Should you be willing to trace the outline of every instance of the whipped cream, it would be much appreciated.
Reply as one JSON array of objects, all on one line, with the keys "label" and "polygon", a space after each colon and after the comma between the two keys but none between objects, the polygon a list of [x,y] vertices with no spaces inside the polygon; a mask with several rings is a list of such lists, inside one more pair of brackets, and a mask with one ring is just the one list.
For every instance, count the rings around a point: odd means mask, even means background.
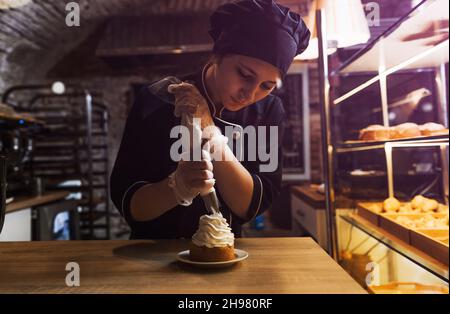
[{"label": "whipped cream", "polygon": [[193,243],[198,246],[205,246],[210,248],[217,247],[234,246],[234,235],[231,230],[226,220],[220,212],[209,215],[204,215],[200,217],[199,223],[199,227],[196,233],[193,235],[192,240]]}]

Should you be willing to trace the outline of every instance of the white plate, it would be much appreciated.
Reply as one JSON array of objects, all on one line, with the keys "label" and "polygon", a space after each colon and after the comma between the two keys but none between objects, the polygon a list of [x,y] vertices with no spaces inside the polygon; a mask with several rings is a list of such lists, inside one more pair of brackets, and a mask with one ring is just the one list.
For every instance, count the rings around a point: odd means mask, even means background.
[{"label": "white plate", "polygon": [[178,253],[177,258],[178,261],[198,267],[207,268],[215,268],[231,266],[232,265],[247,258],[249,255],[246,251],[238,249],[234,249],[235,253],[235,259],[226,261],[214,262],[199,262],[190,260],[189,256],[190,252],[189,250],[183,251]]}]

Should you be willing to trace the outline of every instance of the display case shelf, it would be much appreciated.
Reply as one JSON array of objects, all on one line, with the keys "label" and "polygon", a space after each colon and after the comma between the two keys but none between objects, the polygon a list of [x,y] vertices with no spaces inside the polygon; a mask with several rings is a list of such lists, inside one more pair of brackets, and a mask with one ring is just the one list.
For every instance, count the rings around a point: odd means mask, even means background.
[{"label": "display case shelf", "polygon": [[402,18],[382,34],[369,43],[362,49],[340,67],[337,71],[342,74],[360,72],[374,72],[378,73],[380,69],[390,69],[412,59],[417,61],[405,66],[404,69],[418,69],[438,66],[449,61],[448,49],[448,36],[449,32],[448,19],[449,2],[446,0],[428,0],[423,2],[418,5],[407,15]]},{"label": "display case shelf", "polygon": [[346,222],[362,231],[368,235],[374,238],[396,252],[410,260],[421,267],[427,270],[436,276],[447,282],[449,281],[449,270],[448,266],[438,261],[412,246],[399,239],[363,218],[353,213],[348,214],[340,214],[339,217]]},{"label": "display case shelf", "polygon": [[[347,178],[342,175],[358,169],[380,169],[380,154],[369,150],[384,150],[387,184],[379,180],[365,181],[364,186],[381,192],[389,197],[400,195],[406,190],[431,195],[433,199],[444,199],[448,206],[448,134],[381,141],[342,141],[356,137],[354,131],[368,125],[381,124],[386,128],[408,122],[418,124],[433,122],[440,124],[448,130],[448,92],[446,88],[448,80],[449,16],[447,0],[423,0],[406,15],[335,70],[329,68],[336,62],[330,62],[327,53],[327,36],[324,24],[326,11],[320,9],[316,15],[319,42],[320,98],[321,110],[323,166],[326,194],[327,251],[338,261],[346,251],[352,239],[359,245],[361,240],[376,243],[388,248],[390,261],[383,264],[386,280],[400,279],[421,284],[434,283],[436,279],[443,281],[448,285],[450,267],[430,255],[430,251],[420,250],[409,242],[403,241],[372,223],[352,213],[336,202],[341,195],[348,192]],[[427,182],[398,179],[403,174],[412,175],[411,169],[415,163],[425,163],[435,165],[436,174],[443,174],[433,178],[433,192]],[[430,92],[427,99],[421,98],[416,102],[411,101],[405,104],[402,111],[393,109],[397,99],[404,99],[411,91],[426,87]],[[356,276],[358,265],[349,263],[345,267],[352,274]],[[365,201],[374,201],[373,195],[366,191],[361,197]],[[396,152],[395,148],[415,148],[410,152]],[[370,259],[370,250],[358,255]],[[368,150],[369,153],[343,154]],[[358,110],[358,115],[353,115],[353,110]],[[405,87],[399,83],[411,84]],[[394,186],[394,178],[399,181]],[[426,112],[425,103],[429,108]],[[377,113],[369,115],[364,113]]]},{"label": "display case shelf", "polygon": [[427,146],[433,146],[448,145],[449,141],[449,134],[445,135],[438,135],[434,136],[420,137],[404,139],[400,139],[385,141],[373,141],[369,142],[365,141],[349,141],[336,145],[336,152],[339,153],[362,151],[377,149],[384,149],[387,143],[392,147],[404,147]]},{"label": "display case shelf", "polygon": [[401,19],[389,29],[364,47],[331,75],[348,75],[358,73],[373,73],[372,77],[358,86],[333,100],[334,105],[341,103],[375,83],[398,71],[413,70],[429,68],[436,68],[449,61],[449,37],[448,18],[449,2],[445,0],[428,0],[421,3],[406,16]]}]

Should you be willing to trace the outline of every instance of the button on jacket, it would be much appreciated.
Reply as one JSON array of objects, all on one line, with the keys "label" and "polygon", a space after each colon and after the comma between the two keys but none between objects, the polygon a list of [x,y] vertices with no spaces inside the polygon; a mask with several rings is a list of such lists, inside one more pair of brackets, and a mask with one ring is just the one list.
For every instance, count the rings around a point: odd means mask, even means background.
[{"label": "button on jacket", "polygon": [[[129,114],[120,147],[110,179],[111,197],[113,202],[130,226],[132,239],[191,238],[197,229],[200,216],[208,213],[200,196],[196,197],[191,205],[186,207],[179,205],[152,220],[143,222],[134,220],[130,212],[130,202],[133,195],[143,185],[160,182],[176,170],[177,163],[170,158],[170,146],[178,140],[170,137],[171,128],[181,124],[181,119],[174,116],[173,102],[167,101],[173,96],[163,91],[155,92],[152,84],[141,90]],[[215,125],[220,128],[223,135],[227,126],[234,128],[228,145],[234,148],[235,155],[252,176],[254,188],[246,219],[241,219],[232,212],[220,195],[220,190],[216,188],[223,215],[230,225],[236,237],[241,236],[241,225],[249,221],[269,208],[274,200],[280,194],[282,173],[282,154],[281,147],[283,132],[284,110],[281,100],[272,94],[263,99],[236,112],[223,109],[217,113],[212,104],[208,103]],[[275,171],[262,173],[260,166],[270,162],[264,161],[256,154],[256,161],[248,160],[246,135],[244,131],[247,126],[254,126],[258,130],[258,126],[278,126],[278,143],[269,149],[278,151],[278,159]],[[202,78],[204,73],[199,72],[180,79],[194,84],[207,100],[206,93]],[[270,134],[266,133],[267,146]]]}]

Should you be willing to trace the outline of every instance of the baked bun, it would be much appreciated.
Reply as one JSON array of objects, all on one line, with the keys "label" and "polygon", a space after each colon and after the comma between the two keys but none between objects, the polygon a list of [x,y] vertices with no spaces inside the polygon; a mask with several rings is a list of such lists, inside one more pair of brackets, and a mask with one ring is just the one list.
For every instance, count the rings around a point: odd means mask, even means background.
[{"label": "baked bun", "polygon": [[436,200],[432,199],[427,199],[421,204],[422,206],[421,208],[423,212],[427,213],[432,211],[436,211],[438,209],[439,205],[439,204]]},{"label": "baked bun", "polygon": [[414,137],[421,136],[421,131],[418,125],[414,123],[404,123],[402,124],[401,124],[391,128],[390,137],[392,139],[397,139]]},{"label": "baked bun", "polygon": [[398,212],[401,213],[410,214],[415,212],[415,211],[412,207],[410,203],[406,203],[402,205],[401,205]]},{"label": "baked bun", "polygon": [[420,126],[419,128],[421,132],[421,135],[426,136],[439,135],[448,133],[448,129],[447,129],[441,124],[430,122]]},{"label": "baked bun", "polygon": [[388,140],[390,137],[390,129],[381,125],[371,125],[366,128],[361,130],[359,138],[366,141],[372,140],[377,141]]},{"label": "baked bun", "polygon": [[447,215],[449,211],[449,207],[448,205],[440,204],[438,206],[437,212],[442,213],[447,213]]},{"label": "baked bun", "polygon": [[422,208],[422,204],[428,199],[420,195],[416,195],[411,202],[411,206],[413,209],[417,209],[421,210]]},{"label": "baked bun", "polygon": [[383,202],[383,208],[386,212],[387,213],[395,213],[399,211],[401,204],[396,198],[392,197],[388,198]]}]

